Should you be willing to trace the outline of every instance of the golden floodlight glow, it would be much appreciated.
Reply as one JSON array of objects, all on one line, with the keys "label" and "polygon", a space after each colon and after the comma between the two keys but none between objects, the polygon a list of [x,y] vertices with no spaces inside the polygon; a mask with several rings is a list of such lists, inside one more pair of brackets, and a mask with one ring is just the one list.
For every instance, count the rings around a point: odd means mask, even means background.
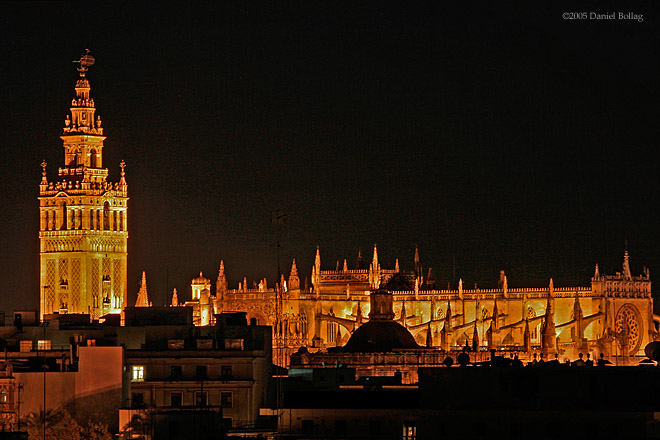
[{"label": "golden floodlight glow", "polygon": [[121,313],[126,304],[127,252],[127,184],[125,178],[125,163],[121,162],[121,179],[117,182],[108,182],[108,169],[103,167],[102,155],[105,137],[100,116],[96,115],[95,101],[90,95],[90,84],[85,74],[95,59],[88,52],[78,62],[80,75],[75,86],[75,96],[70,103],[70,113],[66,117],[63,130],[64,164],[58,171],[58,180],[48,181],[46,163],[42,162],[42,178],[39,186],[40,224],[40,317],[52,313],[88,313],[95,319],[110,313]]}]

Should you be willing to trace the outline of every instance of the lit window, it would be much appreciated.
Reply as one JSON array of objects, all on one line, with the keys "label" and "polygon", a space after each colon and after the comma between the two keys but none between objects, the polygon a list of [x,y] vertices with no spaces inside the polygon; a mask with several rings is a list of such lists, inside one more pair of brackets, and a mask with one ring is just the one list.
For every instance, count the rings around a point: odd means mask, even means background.
[{"label": "lit window", "polygon": [[232,408],[233,404],[233,399],[232,392],[221,392],[221,407],[226,408]]},{"label": "lit window", "polygon": [[21,340],[20,343],[20,352],[30,352],[32,349],[33,345],[33,341],[31,340]]},{"label": "lit window", "polygon": [[0,393],[0,404],[6,404],[8,401],[8,396],[7,391],[3,389]]},{"label": "lit window", "polygon": [[144,381],[144,366],[132,366],[131,373],[131,381]]},{"label": "lit window", "polygon": [[412,422],[404,422],[403,429],[403,440],[416,440],[416,425]]},{"label": "lit window", "polygon": [[38,350],[50,350],[51,348],[51,341],[49,340],[38,340],[38,346],[37,344]]}]

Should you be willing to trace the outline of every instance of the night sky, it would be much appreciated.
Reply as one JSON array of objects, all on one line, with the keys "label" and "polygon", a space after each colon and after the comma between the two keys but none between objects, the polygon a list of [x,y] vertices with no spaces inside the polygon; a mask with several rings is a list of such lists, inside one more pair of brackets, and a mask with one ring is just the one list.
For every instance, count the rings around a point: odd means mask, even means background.
[{"label": "night sky", "polygon": [[[0,158],[2,165],[0,310],[39,308],[38,188],[42,158],[48,162],[49,180],[63,164],[61,133],[78,74],[73,63],[88,47],[96,60],[88,75],[105,132],[104,164],[114,182],[119,179],[119,161],[125,159],[129,191],[129,304],[135,302],[142,270],[147,272],[148,290],[154,305],[168,302],[174,286],[183,300],[190,297],[190,281],[201,271],[215,283],[220,259],[224,260],[231,288],[244,278],[275,280],[277,265],[273,210],[289,214],[280,230],[282,270],[287,274],[295,256],[302,279],[310,274],[316,247],[320,245],[323,269],[331,269],[345,258],[353,268],[359,248],[368,262],[376,242],[382,267],[392,268],[397,257],[403,270],[412,268],[415,245],[441,288],[461,277],[466,286],[495,287],[500,269],[506,270],[510,287],[544,286],[552,276],[556,286],[589,285],[596,262],[606,274],[620,270],[626,239],[635,276],[647,265],[656,286],[660,279],[659,163],[657,157],[659,126],[660,31],[658,2],[599,2],[562,4],[547,1],[533,4],[490,2],[382,5],[378,2],[316,2],[219,5],[214,2],[165,6],[138,2],[1,4]],[[563,12],[643,13],[643,20],[564,20]]]}]

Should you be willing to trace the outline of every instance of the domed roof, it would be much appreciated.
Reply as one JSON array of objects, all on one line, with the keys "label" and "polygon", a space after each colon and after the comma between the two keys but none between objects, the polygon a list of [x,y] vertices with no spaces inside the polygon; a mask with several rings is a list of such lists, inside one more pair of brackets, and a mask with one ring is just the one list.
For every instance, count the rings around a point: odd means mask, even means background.
[{"label": "domed roof", "polygon": [[342,352],[389,352],[395,349],[418,349],[422,348],[416,342],[412,335],[408,330],[398,323],[390,320],[391,321],[370,321],[364,324],[354,331],[348,342],[341,349]]},{"label": "domed roof", "polygon": [[201,271],[199,277],[195,278],[192,280],[192,284],[197,285],[202,285],[209,284],[210,282],[210,280],[204,277]]}]

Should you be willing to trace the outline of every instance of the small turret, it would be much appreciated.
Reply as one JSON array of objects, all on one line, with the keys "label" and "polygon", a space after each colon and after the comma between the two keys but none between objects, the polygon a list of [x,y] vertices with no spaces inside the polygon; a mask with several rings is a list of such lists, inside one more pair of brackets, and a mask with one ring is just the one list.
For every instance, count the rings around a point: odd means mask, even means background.
[{"label": "small turret", "polygon": [[228,285],[225,273],[224,261],[222,259],[219,267],[219,271],[216,283],[216,296],[219,300],[223,299],[227,292]]},{"label": "small turret", "polygon": [[293,260],[289,277],[288,284],[288,289],[291,290],[299,290],[300,288],[300,282],[296,264],[295,259],[293,259]]},{"label": "small turret", "polygon": [[363,258],[361,253],[361,249],[358,250],[358,255],[355,269],[358,270],[363,269]]},{"label": "small turret", "polygon": [[146,274],[143,270],[141,282],[141,286],[137,296],[137,300],[135,306],[138,307],[149,307],[152,305],[148,298],[146,279]]},{"label": "small turret", "polygon": [[624,279],[629,280],[632,278],[629,263],[629,256],[627,248],[624,253],[623,268],[622,266],[623,271],[622,274]]},{"label": "small turret", "polygon": [[377,290],[380,288],[381,280],[381,270],[380,265],[378,262],[377,246],[378,245],[374,244],[374,250],[373,255],[372,262],[369,268],[369,282],[372,290]]}]

